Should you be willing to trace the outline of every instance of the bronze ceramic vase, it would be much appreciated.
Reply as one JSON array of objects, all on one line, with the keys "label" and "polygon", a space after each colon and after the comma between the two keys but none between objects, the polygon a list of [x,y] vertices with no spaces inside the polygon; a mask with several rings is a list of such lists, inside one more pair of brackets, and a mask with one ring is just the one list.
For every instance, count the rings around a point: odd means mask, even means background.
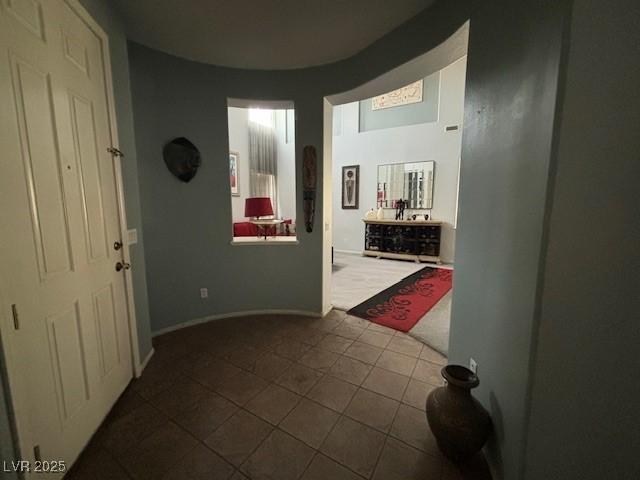
[{"label": "bronze ceramic vase", "polygon": [[432,391],[429,395],[426,402],[426,413],[428,422],[440,449],[451,461],[458,463],[463,462],[474,456],[484,445],[490,432],[491,426],[490,416],[484,408],[471,394],[471,390],[479,385],[479,378],[470,370],[460,365],[447,365],[440,371],[447,382],[446,386],[440,387]]}]

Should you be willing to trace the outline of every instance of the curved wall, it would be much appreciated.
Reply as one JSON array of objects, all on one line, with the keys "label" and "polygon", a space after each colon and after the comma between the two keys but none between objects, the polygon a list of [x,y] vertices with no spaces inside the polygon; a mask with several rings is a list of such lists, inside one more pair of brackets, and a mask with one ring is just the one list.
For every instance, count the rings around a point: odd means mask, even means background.
[{"label": "curved wall", "polygon": [[495,478],[522,479],[528,407],[530,403],[530,376],[541,269],[540,263],[545,241],[544,228],[551,159],[566,2],[528,2],[525,10],[520,2],[494,0],[485,3],[472,14],[469,42],[456,243],[456,269],[450,335],[449,362],[468,365],[470,357],[476,359],[481,386],[473,393],[491,411],[494,433],[488,445]]},{"label": "curved wall", "polygon": [[[328,66],[286,71],[255,71],[232,69],[197,63],[162,53],[134,43],[129,43],[129,54],[145,244],[152,331],[164,330],[184,322],[238,311],[287,309],[320,313],[322,308],[322,218],[323,100],[325,96],[353,89],[441,44],[469,19],[468,2],[456,1],[432,7],[354,57]],[[294,100],[297,118],[296,139],[297,220],[300,226],[304,217],[302,206],[301,152],[304,145],[315,145],[318,153],[318,185],[314,231],[310,234],[298,228],[299,245],[276,246],[231,246],[231,204],[229,195],[227,154],[228,148],[226,100],[230,98]],[[197,176],[188,184],[177,181],[165,168],[161,154],[163,144],[177,136],[186,136],[200,148],[203,162]],[[200,299],[199,290],[202,286],[209,289],[209,299]]]},{"label": "curved wall", "polygon": [[[372,80],[438,46],[470,19],[470,30],[458,224],[456,278],[451,332],[450,361],[467,365],[471,356],[477,360],[482,383],[475,393],[494,418],[495,434],[486,450],[495,478],[522,479],[530,393],[531,347],[535,332],[545,215],[564,17],[569,0],[555,3],[495,1],[475,2],[442,0],[353,58],[332,65],[293,71],[248,71],[198,64],[130,43],[129,53],[152,331],[160,331],[188,321],[246,310],[296,310],[318,312],[322,311],[323,239],[323,112],[325,96],[337,99]],[[226,98],[294,100],[297,115],[296,144],[297,221],[303,219],[301,183],[302,147],[315,144],[319,161],[314,233],[299,232],[299,246],[231,246],[231,206],[228,182],[228,147]],[[204,165],[190,184],[179,183],[167,172],[161,157],[162,144],[176,136],[186,136],[200,148]],[[199,299],[199,287],[209,287],[209,300]]]}]

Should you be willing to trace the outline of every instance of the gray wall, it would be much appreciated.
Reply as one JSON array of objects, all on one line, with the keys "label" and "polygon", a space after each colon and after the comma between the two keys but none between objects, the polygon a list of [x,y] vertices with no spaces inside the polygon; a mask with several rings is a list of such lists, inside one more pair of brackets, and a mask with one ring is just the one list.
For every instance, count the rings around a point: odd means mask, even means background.
[{"label": "gray wall", "polygon": [[[301,183],[302,147],[314,144],[322,160],[323,97],[353,88],[429,50],[444,41],[468,19],[467,2],[456,1],[440,5],[418,16],[353,58],[328,66],[292,71],[252,71],[224,68],[187,61],[130,42],[129,49],[141,199],[142,205],[152,330],[159,331],[186,321],[239,311],[274,309],[290,309],[320,312],[322,305],[322,189],[319,185],[316,201],[315,230],[310,234],[298,229],[299,245],[278,246],[231,246],[230,211],[227,156],[228,146],[226,102],[228,97],[294,101],[297,120],[295,146],[296,150],[297,220],[303,219]],[[186,136],[199,147],[203,162],[197,175],[188,185],[181,182],[167,172],[161,157],[162,146],[176,136]],[[199,299],[200,287],[209,288],[209,299]],[[319,162],[318,179],[324,173]]]},{"label": "gray wall", "polygon": [[623,480],[640,479],[640,388],[638,382],[638,347],[640,343],[640,257],[637,252],[640,241],[640,134],[640,97],[637,92],[640,81],[640,4],[635,0],[618,0],[604,3],[576,0],[573,7],[565,91],[559,118],[556,172],[549,215],[548,236],[531,405],[525,478],[532,480],[612,479]]},{"label": "gray wall", "polygon": [[543,228],[563,25],[562,2],[529,2],[525,9],[521,2],[493,1],[479,4],[471,15],[468,55],[458,221],[456,236],[456,265],[449,352],[450,362],[468,365],[470,356],[477,360],[480,385],[475,394],[490,412],[494,423],[494,433],[486,450],[496,478],[521,479],[525,439],[530,358]]},{"label": "gray wall", "polygon": [[[299,245],[273,246],[231,245],[231,206],[228,176],[228,158],[227,97],[294,100],[300,126],[296,133],[297,171],[296,185],[301,185],[301,151],[304,144],[316,145],[321,159],[322,131],[322,97],[319,91],[310,93],[308,73],[294,74],[238,71],[190,62],[131,43],[129,48],[144,229],[150,304],[153,332],[187,321],[225,313],[263,309],[293,309],[319,312],[321,308],[321,196],[318,200],[314,234],[299,234]],[[190,184],[181,182],[168,172],[162,160],[162,146],[177,135],[189,138],[200,150],[203,164]],[[209,298],[200,300],[199,291],[201,287],[209,288]],[[300,201],[296,218],[303,218]]]},{"label": "gray wall", "polygon": [[416,103],[394,107],[377,110],[372,110],[372,97],[359,102],[359,131],[362,132],[379,129],[383,129],[438,121],[440,84],[440,74],[437,72],[428,76],[423,79],[423,100]]},{"label": "gray wall", "polygon": [[125,155],[122,164],[124,190],[128,228],[137,229],[138,243],[130,247],[135,299],[135,307],[138,329],[138,336],[141,360],[145,358],[151,349],[150,321],[145,270],[145,259],[138,180],[138,176],[129,75],[129,67],[126,40],[123,25],[118,15],[109,3],[103,0],[80,0],[80,2],[103,29],[109,37],[110,56],[112,69],[115,103],[120,149]]}]

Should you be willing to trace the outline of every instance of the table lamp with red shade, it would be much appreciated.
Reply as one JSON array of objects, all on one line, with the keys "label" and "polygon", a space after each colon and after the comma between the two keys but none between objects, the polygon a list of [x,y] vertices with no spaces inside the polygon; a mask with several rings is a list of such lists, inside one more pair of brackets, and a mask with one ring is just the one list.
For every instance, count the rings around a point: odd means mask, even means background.
[{"label": "table lamp with red shade", "polygon": [[271,227],[274,227],[282,222],[282,220],[274,219],[269,219],[261,220],[260,217],[270,216],[274,215],[273,206],[269,197],[252,197],[245,200],[245,216],[251,218],[251,221],[258,229],[262,229],[265,241],[267,240],[267,235]]},{"label": "table lamp with red shade", "polygon": [[274,214],[272,205],[270,197],[252,197],[250,198],[246,198],[245,203],[245,216],[257,220],[260,218],[258,217],[270,216]]}]

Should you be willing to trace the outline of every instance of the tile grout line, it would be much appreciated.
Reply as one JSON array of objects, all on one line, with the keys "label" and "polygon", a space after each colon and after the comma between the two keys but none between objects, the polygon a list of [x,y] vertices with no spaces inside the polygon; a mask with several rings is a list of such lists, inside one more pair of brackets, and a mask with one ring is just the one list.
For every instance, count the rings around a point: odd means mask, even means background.
[{"label": "tile grout line", "polygon": [[[129,470],[121,461],[119,457],[112,453],[110,449],[106,448],[103,444],[100,444],[99,447],[108,453],[122,469],[131,479],[135,478]],[[163,412],[150,402],[146,398],[141,396],[147,405],[158,412],[167,417],[167,423],[172,420],[167,416]],[[154,431],[152,431],[143,436],[138,442],[139,443],[145,440],[155,433],[158,429],[154,429]],[[123,415],[120,419],[124,417],[127,415]]]},{"label": "tile grout line", "polygon": [[[273,433],[274,431],[277,427],[272,427],[272,428],[268,435],[266,435],[264,439],[258,443],[258,445],[251,451],[237,468],[237,470],[241,472],[244,476],[245,472],[241,469],[249,460],[253,455],[266,441]],[[247,412],[252,415],[254,415],[250,412]],[[248,476],[248,473],[245,475]],[[272,426],[271,424],[268,425]]]},{"label": "tile grout line", "polygon": [[[236,467],[224,457],[210,447],[202,440],[201,440],[177,422],[170,418],[169,421],[175,425],[194,439],[201,445],[208,450],[214,454],[224,462],[232,467],[235,472]],[[184,456],[179,459],[181,460],[187,456],[191,452],[187,452]],[[231,415],[229,418],[234,415]],[[226,421],[222,423],[226,423]],[[165,474],[169,471],[169,469]]]},{"label": "tile grout line", "polygon": [[[378,454],[370,477],[374,475],[378,467],[381,457],[390,437],[411,449],[428,455],[433,456],[397,438],[390,433],[402,404],[415,409],[413,405],[407,404],[403,401],[410,383],[414,380],[430,385],[430,383],[414,378],[414,374],[418,366],[420,360],[442,367],[439,363],[420,358],[425,346],[423,345],[417,357],[390,349],[389,345],[396,336],[370,329],[371,332],[392,337],[383,348],[360,340],[361,336],[368,331],[373,323],[365,327],[356,338],[345,337],[335,332],[340,326],[358,327],[346,322],[344,318],[332,328],[327,330],[304,325],[299,328],[312,328],[322,335],[321,339],[315,343],[302,340],[295,334],[288,337],[293,341],[310,346],[307,352],[311,349],[317,349],[335,354],[338,358],[325,370],[317,369],[299,362],[301,357],[294,360],[277,354],[273,345],[262,351],[250,366],[237,364],[229,360],[229,354],[216,354],[206,349],[199,350],[205,355],[209,355],[214,359],[220,359],[238,368],[242,371],[255,375],[266,383],[265,389],[261,389],[241,404],[229,398],[209,385],[203,383],[194,377],[191,370],[184,367],[178,367],[179,372],[211,393],[217,395],[233,404],[238,409],[215,429],[212,434],[224,425],[241,410],[264,420],[272,427],[270,432],[247,457],[240,467],[236,467],[218,454],[205,443],[183,427],[171,417],[167,416],[169,422],[193,438],[200,444],[219,457],[235,471],[239,470],[277,429],[312,449],[314,453],[301,475],[302,477],[318,454],[323,454],[320,450],[334,431],[338,423],[345,418],[384,435],[383,447]],[[285,419],[299,406],[303,399],[326,408],[328,408],[307,396],[316,385],[327,377],[334,378],[356,387],[356,391],[341,413],[330,408],[328,409],[338,414],[338,418],[317,449],[280,428]],[[276,379],[267,379],[255,373],[256,364],[265,355],[270,353],[279,358],[293,362],[293,365],[300,365],[319,373],[320,376],[307,391],[303,394],[276,383]],[[353,402],[355,396],[360,389],[376,394],[394,401],[398,404],[391,421],[389,432],[383,432],[349,416],[345,413]],[[246,407],[250,402],[271,386],[278,386],[299,395],[293,407],[275,424],[249,411]],[[399,399],[393,398],[367,388],[362,385],[371,374],[375,367],[407,378],[407,382],[403,389]],[[348,349],[357,341],[370,347],[380,349],[381,352],[373,365],[346,354],[346,349],[342,352],[332,351],[317,345],[327,336],[331,334],[350,342]],[[356,384],[330,373],[331,369],[340,358],[344,358],[361,363],[370,368],[361,383]],[[406,375],[378,365],[379,358],[387,351],[416,360],[410,374]],[[165,359],[166,363],[180,361],[195,352],[191,352]],[[100,445],[103,450],[130,476],[129,472],[110,451]],[[242,345],[254,350],[258,348],[252,343],[241,340],[236,340]],[[139,406],[147,404],[156,410],[159,409],[145,397],[138,394],[144,402]],[[159,395],[171,389],[177,383],[173,381],[170,385],[155,394]],[[287,366],[277,378],[282,377],[292,366]],[[286,335],[276,345],[280,345],[288,341]],[[443,476],[443,465],[440,461],[440,475]],[[352,469],[338,461],[337,463],[352,471]],[[187,452],[180,460],[187,456]]]}]

